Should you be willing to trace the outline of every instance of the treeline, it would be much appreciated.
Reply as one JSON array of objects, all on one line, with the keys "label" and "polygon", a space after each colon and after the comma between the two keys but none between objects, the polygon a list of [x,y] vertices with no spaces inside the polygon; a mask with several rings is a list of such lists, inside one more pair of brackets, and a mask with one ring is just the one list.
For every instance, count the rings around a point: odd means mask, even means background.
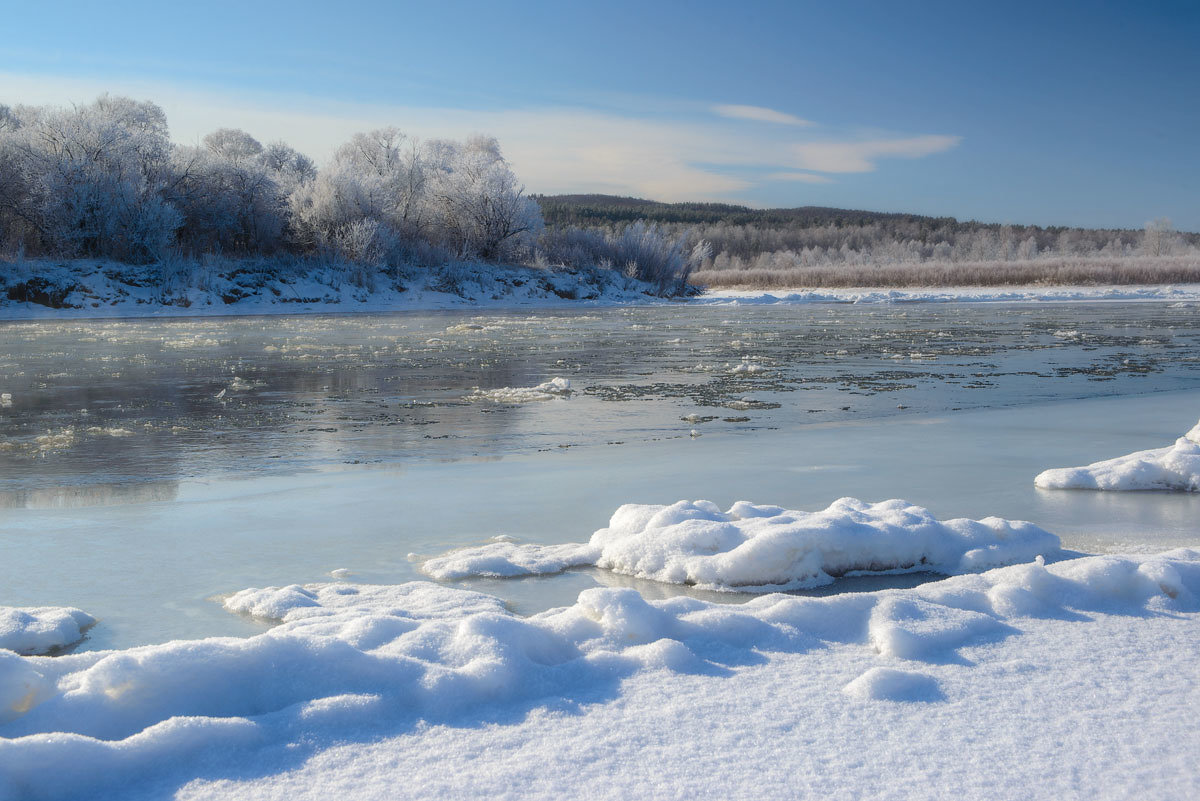
[{"label": "treeline", "polygon": [[693,243],[706,242],[711,253],[699,268],[707,272],[730,270],[775,272],[808,268],[935,263],[976,265],[994,262],[1031,262],[1039,259],[1165,257],[1195,254],[1200,247],[1200,234],[1175,232],[1166,219],[1148,223],[1145,229],[1090,229],[994,224],[943,218],[813,207],[756,210],[732,204],[666,203],[601,195],[537,196],[548,227],[579,226],[596,230],[621,230],[633,220],[656,222],[667,236],[680,236]]},{"label": "treeline", "polygon": [[104,95],[91,104],[69,107],[0,106],[0,254],[62,258],[98,257],[136,264],[178,263],[181,258],[286,256],[348,263],[386,271],[446,265],[452,262],[491,262],[612,268],[654,284],[662,294],[680,290],[691,266],[680,237],[666,237],[655,225],[632,225],[615,232],[556,232],[546,238],[539,205],[526,194],[493,138],[418,141],[391,127],[354,135],[322,168],[284,142],[262,143],[244,131],[224,128],[213,131],[197,147],[171,143],[165,114],[157,104]]},{"label": "treeline", "polygon": [[164,112],[154,103],[105,96],[90,104],[68,108],[0,107],[0,235],[8,247],[22,247],[28,253],[67,257],[98,256],[136,263],[160,260],[169,248],[236,255],[327,251],[347,259],[385,262],[399,258],[476,258],[488,260],[516,257],[529,250],[543,223],[537,204],[524,193],[493,139],[414,141],[392,127],[353,136],[323,170],[282,141],[264,145],[243,130],[219,129],[206,136],[198,147],[172,144]]}]

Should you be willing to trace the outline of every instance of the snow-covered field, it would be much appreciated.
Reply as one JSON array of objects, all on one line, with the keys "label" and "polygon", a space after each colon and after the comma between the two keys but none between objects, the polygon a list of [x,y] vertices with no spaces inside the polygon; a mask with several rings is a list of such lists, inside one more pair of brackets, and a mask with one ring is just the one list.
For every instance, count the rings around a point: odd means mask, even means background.
[{"label": "snow-covered field", "polygon": [[1126,491],[1157,490],[1200,492],[1200,422],[1171,446],[1141,451],[1080,467],[1049,469],[1035,477],[1035,485],[1044,489],[1081,489]]},{"label": "snow-covered field", "polygon": [[5,720],[0,741],[0,795],[21,799],[136,798],[654,797],[1057,798],[1193,797],[1200,785],[1193,758],[1200,741],[1193,713],[1200,699],[1200,551],[1180,550],[1149,557],[1086,557],[1045,565],[1041,560],[900,590],[809,598],[770,594],[735,608],[684,597],[652,603],[630,589],[588,589],[573,605],[521,619],[479,594],[422,583],[389,588],[343,584],[249,590],[226,600],[230,610],[282,620],[279,626],[250,639],[220,638],[49,658],[0,655]]},{"label": "snow-covered field", "polygon": [[767,292],[761,290],[717,289],[705,292],[698,300],[705,303],[738,304],[865,303],[983,303],[1141,301],[1169,301],[1194,303],[1200,300],[1200,285],[1194,284],[1171,285],[1051,286],[975,287],[971,286],[903,289],[885,288],[845,288],[774,290]]}]

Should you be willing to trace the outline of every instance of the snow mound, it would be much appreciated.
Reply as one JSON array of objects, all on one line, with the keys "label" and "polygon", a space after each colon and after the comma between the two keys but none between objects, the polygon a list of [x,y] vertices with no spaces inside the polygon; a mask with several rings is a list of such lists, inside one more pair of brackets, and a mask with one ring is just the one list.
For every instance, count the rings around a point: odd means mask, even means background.
[{"label": "snow mound", "polygon": [[498,403],[515,404],[546,401],[569,396],[572,391],[569,379],[557,377],[533,387],[505,387],[488,390],[476,389],[468,399],[490,401]]},{"label": "snow mound", "polygon": [[95,618],[76,608],[64,607],[0,607],[0,650],[14,651],[20,654],[43,654],[75,643],[82,639],[86,630],[97,622]]},{"label": "snow mound", "polygon": [[930,702],[944,700],[945,697],[935,678],[923,673],[878,667],[869,670],[845,686],[843,690],[847,695],[864,700],[884,700],[904,702]]},{"label": "snow mound", "polygon": [[543,546],[499,543],[458,550],[424,562],[422,572],[441,580],[477,575],[508,576],[553,573],[584,564],[650,580],[728,591],[765,592],[821,586],[847,574],[924,570],[946,574],[980,571],[1059,551],[1058,537],[1030,523],[996,518],[937,521],[928,510],[897,499],[871,504],[844,497],[820,512],[802,512],[740,501],[724,512],[710,501],[680,501],[669,506],[628,504],[614,512],[608,527],[595,532],[588,543]]},{"label": "snow mound", "polygon": [[1083,489],[1123,491],[1162,490],[1200,492],[1200,422],[1170,447],[1141,451],[1081,467],[1052,469],[1044,471],[1035,478],[1035,486],[1045,489]]},{"label": "snow mound", "polygon": [[[257,636],[172,642],[120,651],[90,652],[52,658],[0,655],[0,797],[48,799],[135,795],[137,787],[179,785],[225,764],[255,765],[260,756],[371,736],[371,731],[409,730],[416,721],[477,728],[482,721],[519,721],[530,708],[599,703],[621,694],[622,681],[642,671],[657,671],[656,686],[668,696],[681,686],[673,675],[727,677],[763,661],[810,653],[837,681],[824,687],[862,701],[943,701],[938,681],[912,666],[949,678],[976,669],[972,660],[958,660],[952,673],[940,670],[960,647],[1025,636],[1041,619],[1103,631],[1198,613],[1200,551],[1182,550],[1147,558],[1090,557],[1048,565],[1036,562],[947,579],[912,589],[813,598],[771,594],[736,607],[684,597],[650,602],[631,589],[596,588],[581,592],[575,604],[522,619],[476,594],[420,582],[393,587],[318,585],[248,590],[230,598],[229,607],[277,617],[283,623]],[[881,632],[905,630],[904,646],[880,651]],[[1053,653],[1059,639],[1028,637],[1042,656]],[[745,709],[760,727],[769,727],[773,711]],[[724,684],[709,682],[706,690],[721,694]],[[1018,653],[1033,647],[1022,640],[1011,647]],[[881,663],[863,674],[863,659]],[[1101,663],[1109,672],[1119,653]],[[726,708],[742,707],[730,696]]]}]

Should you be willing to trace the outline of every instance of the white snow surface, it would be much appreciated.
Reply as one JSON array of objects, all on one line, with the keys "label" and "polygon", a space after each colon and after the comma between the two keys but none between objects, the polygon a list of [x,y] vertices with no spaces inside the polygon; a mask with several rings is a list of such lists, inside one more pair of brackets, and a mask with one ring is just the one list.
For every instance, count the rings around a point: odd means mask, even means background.
[{"label": "white snow surface", "polygon": [[1045,489],[1079,489],[1129,491],[1158,490],[1200,492],[1200,421],[1172,446],[1141,451],[1081,467],[1048,469],[1035,477],[1035,486]]},{"label": "white snow surface", "polygon": [[14,651],[19,654],[43,654],[75,643],[82,639],[86,630],[97,622],[95,618],[79,609],[68,607],[0,607],[0,650]]},{"label": "white snow surface", "polygon": [[656,581],[730,591],[765,592],[821,586],[841,575],[921,570],[947,574],[979,571],[1059,553],[1059,538],[1031,523],[998,518],[938,520],[926,509],[895,499],[872,504],[844,497],[820,512],[806,512],[740,501],[724,512],[711,501],[680,501],[670,506],[627,504],[615,511],[607,527],[595,532],[588,543],[549,545],[494,543],[457,550],[423,562],[422,572],[440,580],[477,576],[510,576],[551,573],[586,565]]},{"label": "white snow surface", "polygon": [[895,289],[889,288],[871,288],[787,289],[764,292],[760,290],[716,289],[706,291],[695,302],[728,305],[756,304],[761,305],[846,303],[869,304],[963,302],[988,303],[1138,301],[1159,301],[1192,302],[1200,300],[1200,284],[1177,284],[1171,285],[1053,286],[985,287],[972,286]]},{"label": "white snow surface", "polygon": [[245,591],[227,603],[285,621],[255,637],[209,639],[49,658],[0,653],[0,798],[25,800],[68,799],[540,798],[764,798],[1056,798],[1193,797],[1200,783],[1193,758],[1200,741],[1193,713],[1200,701],[1200,550],[1179,550],[1155,556],[1079,558],[1046,565],[1041,560],[899,590],[814,597],[771,594],[737,607],[684,597],[650,602],[631,589],[586,589],[574,605],[522,619],[468,593],[423,582],[391,588],[318,585]]}]

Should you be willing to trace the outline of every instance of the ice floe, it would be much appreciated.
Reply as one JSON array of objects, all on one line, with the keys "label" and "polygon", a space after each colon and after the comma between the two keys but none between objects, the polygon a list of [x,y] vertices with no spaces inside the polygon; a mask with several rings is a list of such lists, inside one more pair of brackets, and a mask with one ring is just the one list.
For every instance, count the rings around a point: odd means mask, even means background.
[{"label": "ice floe", "polygon": [[[394,761],[420,755],[424,767],[411,780],[425,783],[461,750],[435,742],[484,730],[490,750],[536,709],[556,710],[545,738],[520,737],[531,750],[514,766],[554,756],[556,744],[582,726],[593,744],[611,733],[645,742],[670,731],[674,705],[716,698],[727,716],[716,729],[709,710],[705,725],[716,734],[729,725],[738,731],[737,753],[764,771],[775,758],[763,745],[791,730],[774,727],[782,714],[817,722],[831,708],[838,715],[817,727],[844,758],[846,744],[835,741],[879,718],[861,705],[889,704],[885,725],[905,743],[932,738],[934,751],[967,735],[990,738],[990,729],[952,715],[936,725],[917,710],[949,700],[972,709],[977,695],[990,707],[1005,706],[1009,693],[1038,721],[1051,725],[1064,711],[1049,700],[1030,706],[1028,692],[1095,690],[1101,677],[1194,648],[1194,640],[1164,641],[1156,656],[1137,646],[1094,658],[1097,636],[1123,643],[1146,626],[1168,627],[1172,637],[1195,633],[1200,589],[1200,551],[1180,550],[1152,557],[1089,557],[1049,564],[1034,562],[929,583],[914,589],[808,597],[771,594],[736,607],[685,597],[650,602],[631,589],[584,590],[573,605],[522,619],[476,593],[423,583],[386,587],[323,585],[245,590],[225,602],[232,609],[284,621],[256,637],[195,640],[50,658],[0,655],[0,797],[30,799],[97,797],[252,797],[229,786],[196,795],[199,777],[282,781],[299,756],[357,741],[346,762],[368,753],[380,734],[397,733],[370,772],[323,767],[323,796],[351,781],[367,796],[387,797],[394,789]],[[1165,714],[1164,698],[1152,695],[1156,725],[1168,725],[1182,754],[1192,753],[1177,727],[1192,725]],[[778,673],[794,688],[773,701],[748,703],[759,684]],[[1002,678],[1033,659],[1050,665],[1023,686],[1005,684]],[[610,725],[602,707],[632,691],[655,691],[649,700],[628,701]],[[726,763],[700,761],[690,769],[718,783]],[[607,756],[578,756],[585,764],[600,758],[604,774],[616,776]],[[656,713],[633,726],[628,721],[648,702]],[[1147,694],[1121,679],[1121,697]],[[999,689],[980,688],[974,674],[986,675]],[[1062,627],[1086,628],[1080,637]]]},{"label": "ice floe", "polygon": [[68,607],[0,607],[0,650],[13,651],[20,654],[42,654],[71,645],[82,639],[86,630],[96,623],[96,619],[79,609]]},{"label": "ice floe", "polygon": [[798,511],[740,501],[724,512],[710,501],[680,501],[670,506],[627,504],[615,511],[607,527],[595,532],[588,543],[549,545],[497,543],[461,549],[425,561],[422,571],[438,580],[475,576],[510,576],[551,573],[586,565],[656,581],[699,586],[706,589],[763,592],[821,586],[844,574],[921,570],[949,574],[979,571],[1059,552],[1059,538],[1030,523],[997,518],[938,520],[926,509],[896,499],[873,504],[843,497],[821,512]]},{"label": "ice floe", "polygon": [[546,401],[569,396],[572,392],[570,379],[556,377],[548,381],[532,387],[504,387],[487,390],[476,389],[472,395],[468,396],[468,400],[481,400],[509,404],[517,404]]},{"label": "ice floe", "polygon": [[1162,490],[1200,492],[1200,422],[1171,446],[1141,451],[1081,467],[1049,469],[1035,477],[1035,486],[1045,489],[1081,489],[1125,491]]}]

